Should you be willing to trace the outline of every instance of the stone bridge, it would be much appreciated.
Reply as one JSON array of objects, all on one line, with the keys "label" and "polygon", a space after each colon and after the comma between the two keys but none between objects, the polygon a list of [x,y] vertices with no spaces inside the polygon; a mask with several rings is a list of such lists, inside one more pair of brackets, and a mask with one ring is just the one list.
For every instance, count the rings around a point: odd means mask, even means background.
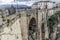
[{"label": "stone bridge", "polygon": [[[47,19],[52,15],[58,10],[60,9],[44,9],[40,10],[34,9],[16,9],[16,12],[10,15],[9,16],[9,12],[8,9],[2,9],[0,12],[0,40],[43,40],[47,39],[45,40],[49,39],[49,34],[47,24]],[[11,12],[12,12],[12,11],[11,10]]]}]

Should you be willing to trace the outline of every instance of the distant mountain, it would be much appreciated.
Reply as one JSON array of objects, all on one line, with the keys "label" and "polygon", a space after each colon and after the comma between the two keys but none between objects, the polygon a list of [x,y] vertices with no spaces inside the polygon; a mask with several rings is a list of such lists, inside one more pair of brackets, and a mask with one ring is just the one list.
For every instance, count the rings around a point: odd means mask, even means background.
[{"label": "distant mountain", "polygon": [[31,6],[23,5],[15,4],[3,4],[5,5],[0,5],[0,9],[5,8],[11,8],[11,5],[15,8],[18,9],[27,9],[25,8],[31,9]]},{"label": "distant mountain", "polygon": [[8,4],[3,4],[5,5],[0,5],[0,9],[5,8],[10,8],[12,6]]},{"label": "distant mountain", "polygon": [[14,6],[13,4],[14,8],[23,9],[27,8],[30,9],[32,7],[30,6],[24,5],[20,5],[14,4]]}]

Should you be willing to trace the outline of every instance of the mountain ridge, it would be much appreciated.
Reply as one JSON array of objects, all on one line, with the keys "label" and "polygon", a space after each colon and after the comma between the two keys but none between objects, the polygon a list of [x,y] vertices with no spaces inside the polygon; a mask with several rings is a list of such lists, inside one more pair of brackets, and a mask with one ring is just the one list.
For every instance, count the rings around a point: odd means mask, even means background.
[{"label": "mountain ridge", "polygon": [[2,4],[4,5],[0,5],[0,9],[5,8],[11,8],[11,6],[12,6],[17,9],[23,9],[27,8],[30,9],[32,7],[30,6],[25,5],[13,4]]}]

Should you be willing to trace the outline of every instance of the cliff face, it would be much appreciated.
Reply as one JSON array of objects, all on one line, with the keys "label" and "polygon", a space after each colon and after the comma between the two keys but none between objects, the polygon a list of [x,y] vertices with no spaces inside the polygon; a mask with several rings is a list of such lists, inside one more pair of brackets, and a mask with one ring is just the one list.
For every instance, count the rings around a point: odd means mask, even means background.
[{"label": "cliff face", "polygon": [[15,21],[13,25],[12,23],[12,25],[8,27],[4,27],[3,32],[2,31],[0,38],[1,36],[1,40],[22,40],[21,34],[21,30],[20,26],[19,19]]}]

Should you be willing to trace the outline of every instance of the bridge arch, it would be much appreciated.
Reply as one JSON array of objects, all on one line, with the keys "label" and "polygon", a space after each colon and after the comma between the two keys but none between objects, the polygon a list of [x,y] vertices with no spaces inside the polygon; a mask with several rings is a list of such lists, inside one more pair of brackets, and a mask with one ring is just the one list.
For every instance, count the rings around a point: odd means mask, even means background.
[{"label": "bridge arch", "polygon": [[[59,22],[60,18],[60,11],[56,11],[53,15],[52,14],[48,20],[47,19],[47,24],[49,28],[49,38],[52,40],[53,38],[56,39],[57,40],[58,39],[57,36],[58,35],[57,32],[59,29],[58,30],[58,25],[60,21]],[[54,36],[55,37],[53,37],[53,36]]]},{"label": "bridge arch", "polygon": [[28,40],[36,40],[37,38],[37,26],[36,19],[35,18],[31,18],[30,23],[29,21],[28,33]]}]

